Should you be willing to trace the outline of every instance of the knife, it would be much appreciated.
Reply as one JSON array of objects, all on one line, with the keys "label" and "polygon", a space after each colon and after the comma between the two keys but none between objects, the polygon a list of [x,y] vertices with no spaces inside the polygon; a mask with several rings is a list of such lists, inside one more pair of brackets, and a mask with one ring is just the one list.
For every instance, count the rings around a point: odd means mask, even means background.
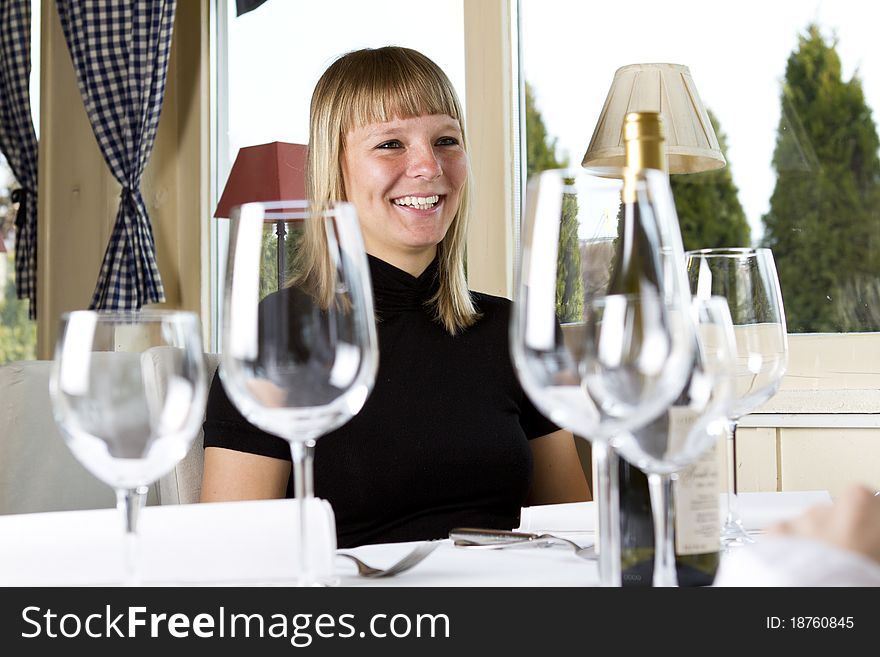
[{"label": "knife", "polygon": [[598,555],[593,545],[580,545],[571,540],[550,534],[539,534],[500,530],[477,528],[456,528],[451,530],[449,536],[455,546],[465,548],[483,548],[488,549],[510,547],[528,547],[537,546],[546,547],[556,544],[563,544],[573,548],[575,555],[586,560],[595,560]]},{"label": "knife", "polygon": [[521,543],[530,543],[536,545],[549,545],[554,541],[545,535],[521,532],[480,528],[455,528],[450,531],[449,537],[456,545],[467,546],[476,546],[509,545]]}]

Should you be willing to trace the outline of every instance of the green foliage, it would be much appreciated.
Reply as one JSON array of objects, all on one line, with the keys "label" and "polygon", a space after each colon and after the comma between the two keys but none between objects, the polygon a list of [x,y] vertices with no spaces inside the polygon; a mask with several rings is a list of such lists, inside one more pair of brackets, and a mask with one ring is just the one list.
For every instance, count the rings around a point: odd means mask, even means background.
[{"label": "green foliage", "polygon": [[[577,199],[574,194],[566,194],[563,199],[559,251],[557,261],[557,300],[556,307],[558,320],[563,323],[581,320],[583,311],[583,281],[581,275],[581,255],[578,234],[578,210]],[[526,108],[526,132],[527,172],[529,177],[544,170],[560,168],[568,166],[567,161],[561,160],[556,156],[556,139],[550,139],[534,97],[534,92],[527,82],[525,86]]]},{"label": "green foliage", "polygon": [[[0,365],[19,360],[31,360],[36,358],[36,324],[28,318],[28,300],[17,300],[14,276],[15,269],[14,254],[11,250],[5,253],[0,253],[0,258],[4,259],[5,268],[0,267],[0,277],[5,269],[5,279],[0,278],[0,285],[4,293],[0,298]],[[5,158],[0,154],[0,241],[9,236],[12,243],[16,207],[10,201],[10,186],[17,186]]]},{"label": "green foliage", "polygon": [[[559,321],[563,323],[581,321],[583,317],[584,291],[584,284],[581,271],[581,250],[578,236],[577,205],[577,197],[573,194],[567,194],[563,196],[562,219],[560,226],[559,251],[557,261],[557,269],[556,310]],[[574,180],[567,183],[573,184]]]},{"label": "green foliage", "polygon": [[685,250],[705,248],[750,246],[750,230],[746,216],[738,198],[738,190],[733,181],[730,164],[727,154],[727,141],[714,114],[709,110],[709,116],[723,153],[728,162],[727,166],[716,170],[692,174],[671,175],[670,179]]},{"label": "green foliage", "polygon": [[0,364],[21,360],[31,360],[36,358],[36,323],[29,320],[27,308],[28,301],[17,299],[13,275],[14,269],[14,260],[12,251],[0,255],[6,258],[6,279],[3,283],[5,295],[0,302]]},{"label": "green foliage", "polygon": [[[278,223],[266,222],[263,228],[261,248],[260,284],[260,299],[277,290],[288,285],[294,273],[294,267],[304,226],[301,222],[293,221],[283,221],[283,228],[284,239],[283,248],[283,261],[279,263],[278,250]],[[280,263],[283,268],[281,282],[279,287],[277,275]]]},{"label": "green foliage", "polygon": [[557,139],[549,137],[540,112],[537,107],[533,89],[527,81],[525,85],[526,130],[527,174],[529,178],[536,173],[550,169],[564,168],[568,166],[567,160],[558,158],[556,154]]},{"label": "green foliage", "polygon": [[858,76],[844,82],[835,43],[825,41],[816,25],[810,25],[799,38],[798,46],[788,59],[781,97],[782,110],[773,162],[778,177],[768,212],[764,217],[765,245],[774,249],[790,332],[880,331],[880,313],[876,304],[880,294],[880,167],[877,131]]},{"label": "green foliage", "polygon": [[278,263],[277,252],[277,237],[275,224],[269,223],[264,223],[261,245],[260,279],[260,291],[259,296],[261,300],[278,289],[277,280]]}]

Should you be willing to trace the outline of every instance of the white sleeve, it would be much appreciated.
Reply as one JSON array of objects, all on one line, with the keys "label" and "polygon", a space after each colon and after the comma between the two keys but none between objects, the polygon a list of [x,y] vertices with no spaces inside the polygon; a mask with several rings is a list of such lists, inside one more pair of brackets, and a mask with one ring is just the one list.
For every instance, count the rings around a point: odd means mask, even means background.
[{"label": "white sleeve", "polygon": [[790,537],[761,538],[758,543],[732,549],[723,556],[714,585],[719,587],[754,586],[776,587],[783,586],[831,586],[848,587],[853,586],[880,587],[880,563],[860,554],[815,541]]}]

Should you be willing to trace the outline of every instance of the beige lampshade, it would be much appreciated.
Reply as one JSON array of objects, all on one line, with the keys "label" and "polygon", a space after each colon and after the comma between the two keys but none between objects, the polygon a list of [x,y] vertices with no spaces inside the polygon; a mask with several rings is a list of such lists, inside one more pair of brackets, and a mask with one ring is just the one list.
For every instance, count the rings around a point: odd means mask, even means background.
[{"label": "beige lampshade", "polygon": [[669,173],[692,173],[722,168],[726,163],[707,113],[701,101],[688,68],[682,65],[660,63],[627,65],[617,70],[589,146],[581,164],[586,167],[624,166],[624,147],[622,129],[625,115],[630,112],[647,111],[660,112],[664,126]]}]

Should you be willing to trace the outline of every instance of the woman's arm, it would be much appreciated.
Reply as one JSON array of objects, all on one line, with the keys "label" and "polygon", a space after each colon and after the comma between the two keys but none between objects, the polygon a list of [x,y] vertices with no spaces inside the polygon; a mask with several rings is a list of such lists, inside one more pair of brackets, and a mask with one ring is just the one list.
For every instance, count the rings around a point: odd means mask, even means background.
[{"label": "woman's arm", "polygon": [[766,536],[757,543],[745,549],[732,550],[722,561],[714,585],[718,586],[875,587],[880,586],[880,497],[874,497],[869,489],[859,486],[846,491],[831,505],[817,506],[789,520],[768,528]]},{"label": "woman's arm", "polygon": [[591,492],[582,468],[572,434],[565,430],[560,430],[529,441],[532,451],[534,463],[534,473],[533,482],[527,500],[528,505],[546,504],[587,501],[591,500]]},{"label": "woman's arm", "polygon": [[880,562],[880,498],[867,488],[859,485],[850,487],[831,505],[817,506],[792,519],[769,528],[767,533],[782,536],[809,539],[826,543],[835,547],[855,552]]},{"label": "woman's arm", "polygon": [[201,502],[209,502],[285,498],[291,469],[290,461],[216,447],[205,448],[204,469],[201,493]]}]

